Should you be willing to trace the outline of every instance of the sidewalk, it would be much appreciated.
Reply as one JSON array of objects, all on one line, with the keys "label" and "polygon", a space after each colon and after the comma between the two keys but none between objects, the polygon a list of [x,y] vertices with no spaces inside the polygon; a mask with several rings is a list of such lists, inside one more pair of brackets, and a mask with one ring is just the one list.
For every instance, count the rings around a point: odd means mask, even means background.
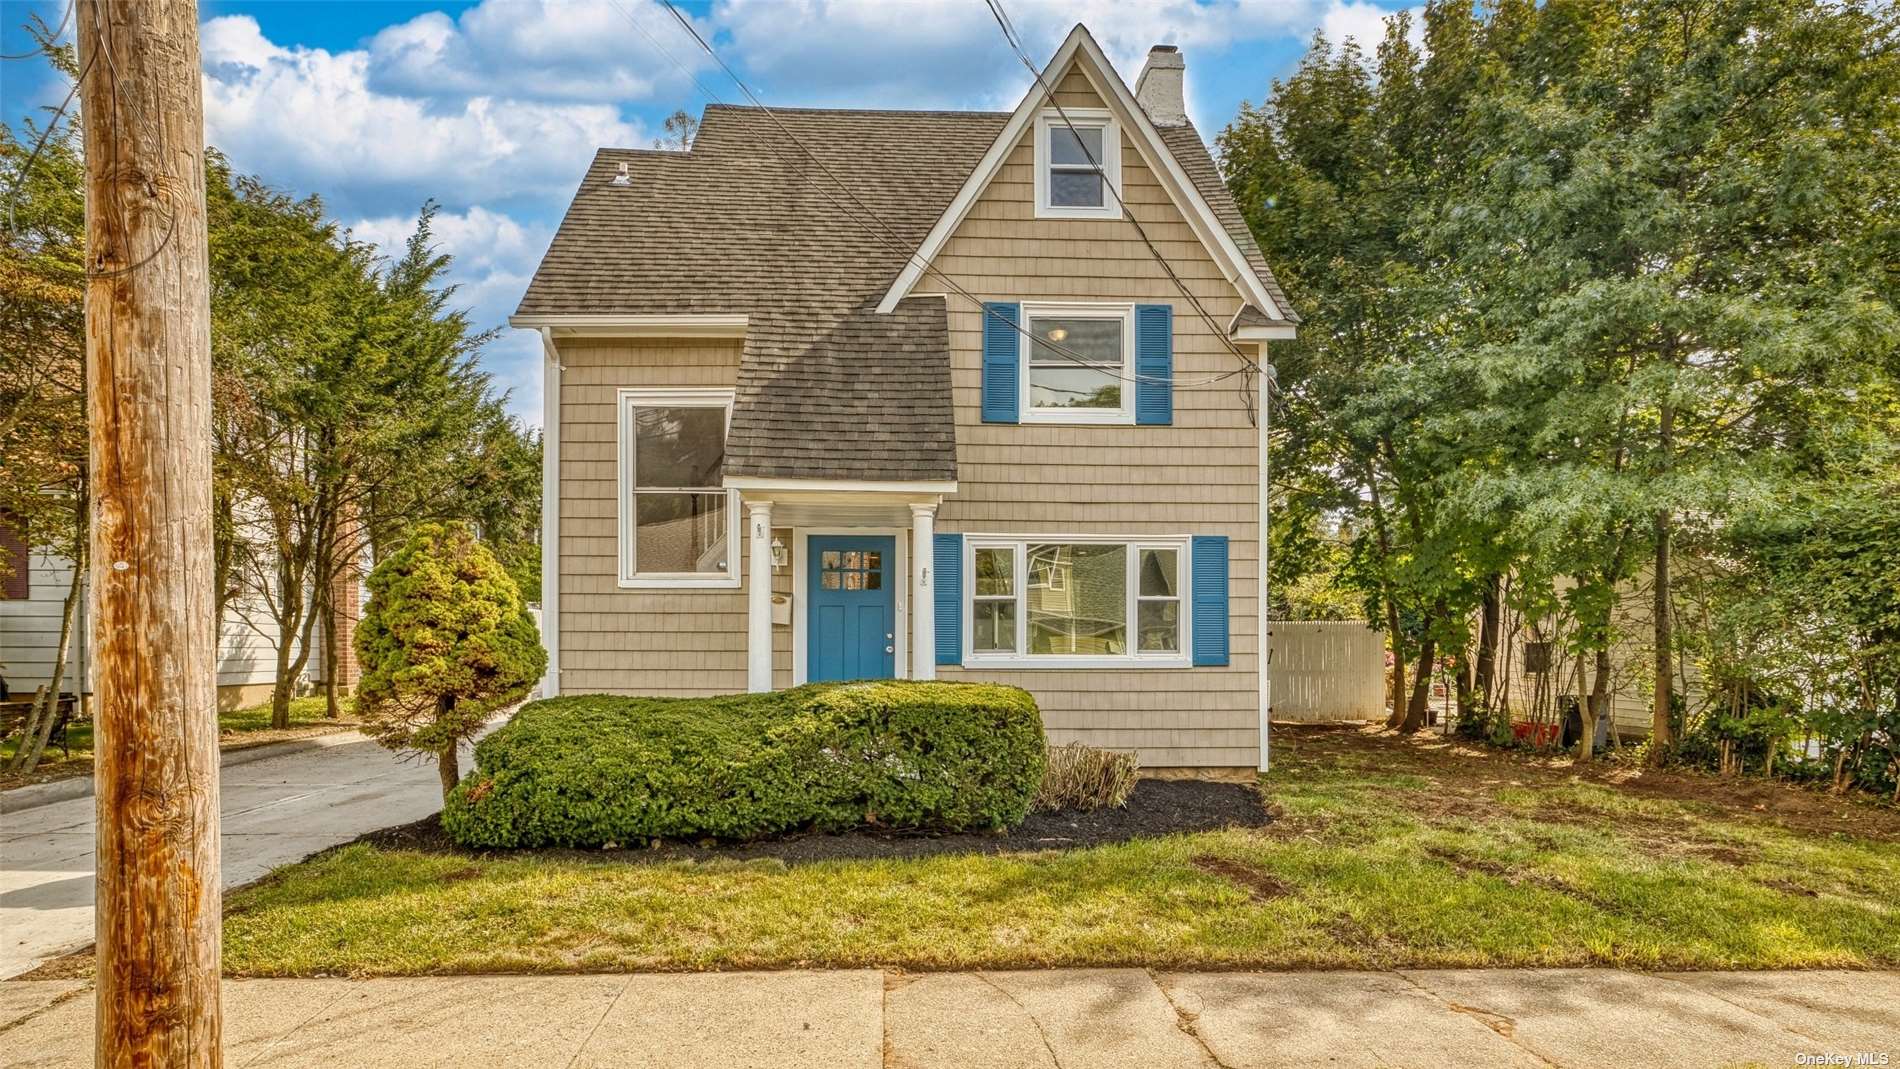
[{"label": "sidewalk", "polygon": [[[523,1066],[823,1069],[1060,1069],[1432,1066],[1794,1066],[1801,1055],[1879,1053],[1900,1066],[1900,974],[1839,972],[1640,974],[1611,970],[1510,970],[1377,973],[1153,973],[1137,970],[906,974],[866,971],[519,977],[511,976],[373,980],[233,980],[225,983],[226,1066]],[[82,982],[0,982],[0,1067],[91,1066],[93,992]]]}]

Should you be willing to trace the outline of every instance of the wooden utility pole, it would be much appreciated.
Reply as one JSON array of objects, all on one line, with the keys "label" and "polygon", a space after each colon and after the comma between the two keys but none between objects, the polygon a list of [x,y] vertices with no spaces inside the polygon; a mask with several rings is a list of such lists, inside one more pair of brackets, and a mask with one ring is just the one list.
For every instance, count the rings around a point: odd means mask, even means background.
[{"label": "wooden utility pole", "polygon": [[196,0],[76,0],[86,167],[87,270],[85,319],[93,506],[90,577],[95,656],[97,867],[97,1066],[215,1067],[221,1065],[219,809],[211,504],[211,364],[200,59]]}]

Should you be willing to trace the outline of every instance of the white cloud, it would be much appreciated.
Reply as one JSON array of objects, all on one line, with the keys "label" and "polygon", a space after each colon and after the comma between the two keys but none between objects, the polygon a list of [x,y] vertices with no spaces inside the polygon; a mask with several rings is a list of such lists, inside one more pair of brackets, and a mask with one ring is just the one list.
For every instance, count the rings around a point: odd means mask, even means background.
[{"label": "white cloud", "polygon": [[[457,287],[453,305],[468,309],[477,330],[502,325],[515,308],[552,236],[552,227],[524,222],[477,205],[465,211],[440,211],[432,221],[432,241],[453,260],[446,280]],[[484,352],[482,366],[493,376],[498,389],[510,391],[510,410],[528,424],[539,426],[541,407],[541,348],[535,334],[505,328]],[[385,257],[397,257],[416,228],[415,214],[367,217],[347,225],[357,239],[375,244]]]},{"label": "white cloud", "polygon": [[457,205],[506,198],[566,197],[598,147],[641,143],[640,131],[609,104],[547,103],[484,94],[448,101],[396,95],[374,89],[368,82],[368,53],[279,46],[265,38],[251,16],[228,16],[210,20],[202,26],[207,140],[225,151],[240,170],[259,173],[302,189],[319,189],[346,211],[363,212],[415,206],[429,196]]},{"label": "white cloud", "polygon": [[[1337,46],[1348,37],[1353,37],[1369,60],[1376,55],[1379,46],[1386,36],[1385,20],[1396,12],[1365,0],[1333,0],[1320,21],[1320,27],[1328,40]],[[1411,23],[1407,37],[1414,47],[1423,50],[1423,7],[1411,8]]]},{"label": "white cloud", "polygon": [[[766,87],[797,88],[825,103],[876,101],[883,106],[962,106],[1013,107],[1029,77],[986,8],[975,0],[918,0],[908,3],[853,0],[719,0],[711,20],[731,36],[731,54]],[[1122,0],[1012,1],[1005,7],[1033,62],[1044,63],[1077,22],[1086,24],[1125,78],[1133,79],[1152,44],[1222,51],[1251,40],[1302,32],[1315,23],[1323,6],[1316,0],[1170,0],[1133,5]]]},{"label": "white cloud", "polygon": [[665,10],[650,0],[487,0],[455,18],[433,11],[380,31],[368,43],[370,85],[377,90],[428,97],[504,94],[518,98],[600,103],[638,101],[687,92],[690,76],[710,62]]}]

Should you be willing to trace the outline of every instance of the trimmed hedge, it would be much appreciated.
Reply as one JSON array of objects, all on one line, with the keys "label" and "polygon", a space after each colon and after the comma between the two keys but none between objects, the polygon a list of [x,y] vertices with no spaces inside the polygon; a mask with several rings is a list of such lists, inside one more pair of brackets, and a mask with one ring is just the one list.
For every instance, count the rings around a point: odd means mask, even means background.
[{"label": "trimmed hedge", "polygon": [[656,837],[754,838],[797,829],[841,830],[861,825],[954,830],[1009,827],[1024,818],[1044,774],[1045,746],[1039,711],[1027,691],[993,684],[882,681],[810,685],[780,692],[685,699],[569,695],[531,703],[475,748],[476,771],[453,791],[443,811],[443,827],[461,846],[487,848],[628,844]]}]

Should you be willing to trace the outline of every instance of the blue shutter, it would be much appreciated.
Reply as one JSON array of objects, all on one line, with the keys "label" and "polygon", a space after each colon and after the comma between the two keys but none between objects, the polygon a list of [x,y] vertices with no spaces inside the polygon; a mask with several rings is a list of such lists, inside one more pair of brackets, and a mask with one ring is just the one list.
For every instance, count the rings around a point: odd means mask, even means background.
[{"label": "blue shutter", "polygon": [[1020,307],[1017,303],[987,302],[983,306],[983,346],[981,420],[992,423],[1019,423],[1021,336],[1016,328],[1020,321]]},{"label": "blue shutter", "polygon": [[934,537],[934,562],[933,591],[935,614],[936,663],[940,665],[957,665],[961,663],[962,583],[961,569],[963,552],[963,535],[938,533]]},{"label": "blue shutter", "polygon": [[1229,549],[1227,536],[1196,536],[1191,539],[1192,663],[1196,666],[1220,666],[1229,664]]},{"label": "blue shutter", "polygon": [[1135,390],[1135,422],[1140,425],[1169,425],[1172,421],[1172,307],[1168,305],[1138,305],[1135,310],[1135,367],[1137,379]]}]

